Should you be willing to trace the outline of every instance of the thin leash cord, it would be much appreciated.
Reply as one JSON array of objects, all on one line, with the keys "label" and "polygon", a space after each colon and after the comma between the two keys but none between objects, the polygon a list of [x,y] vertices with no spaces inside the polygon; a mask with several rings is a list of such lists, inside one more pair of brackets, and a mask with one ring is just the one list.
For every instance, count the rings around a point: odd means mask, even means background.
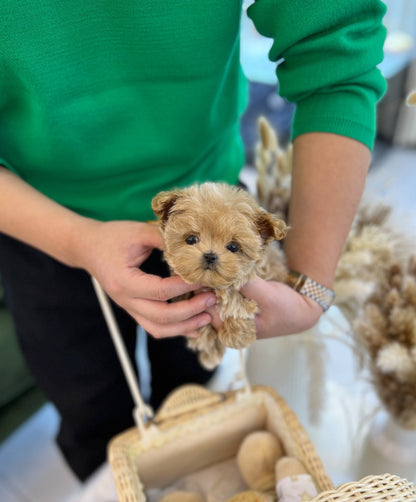
[{"label": "thin leash cord", "polygon": [[249,382],[248,374],[247,373],[247,369],[244,352],[244,349],[239,349],[239,354],[240,374],[243,383],[246,394],[250,394],[251,392],[251,386]]},{"label": "thin leash cord", "polygon": [[149,406],[144,403],[139,386],[130,358],[128,354],[108,298],[101,286],[96,279],[92,277],[92,282],[109,331],[116,349],[117,354],[130,390],[136,408],[133,413],[136,424],[143,438],[146,433],[145,420],[153,417],[153,411]]}]

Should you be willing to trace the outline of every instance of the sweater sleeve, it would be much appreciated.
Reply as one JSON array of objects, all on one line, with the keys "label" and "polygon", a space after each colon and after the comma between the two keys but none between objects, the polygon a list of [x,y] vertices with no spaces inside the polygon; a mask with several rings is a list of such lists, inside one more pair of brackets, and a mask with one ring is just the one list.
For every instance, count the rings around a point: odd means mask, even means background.
[{"label": "sweater sleeve", "polygon": [[386,31],[382,23],[386,8],[380,0],[293,0],[257,0],[249,8],[247,12],[260,34],[274,39],[268,57],[277,63],[276,73],[279,81],[279,92],[281,96],[297,105],[292,128],[292,138],[307,132],[328,132],[351,137],[363,143],[372,149],[376,130],[376,104],[385,92],[386,84],[377,66],[383,60],[383,47]]}]

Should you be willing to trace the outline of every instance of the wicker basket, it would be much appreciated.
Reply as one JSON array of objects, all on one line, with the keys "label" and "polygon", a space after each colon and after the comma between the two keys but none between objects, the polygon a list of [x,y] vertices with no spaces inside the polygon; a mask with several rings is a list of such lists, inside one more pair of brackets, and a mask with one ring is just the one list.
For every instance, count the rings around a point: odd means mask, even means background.
[{"label": "wicker basket", "polygon": [[241,441],[250,432],[263,429],[268,430],[279,437],[287,454],[298,457],[312,475],[320,491],[331,489],[333,485],[325,472],[313,446],[294,413],[288,407],[285,402],[273,389],[265,387],[256,387],[250,391],[230,392],[223,394],[212,393],[197,386],[184,386],[174,392],[156,416],[157,426],[143,442],[139,430],[134,428],[114,438],[109,447],[109,459],[116,483],[121,502],[141,502],[146,500],[143,486],[147,489],[167,486],[186,475],[235,456]]},{"label": "wicker basket", "polygon": [[145,489],[167,486],[185,475],[234,456],[242,439],[251,431],[263,429],[273,432],[280,438],[286,453],[300,459],[314,479],[319,493],[312,502],[351,502],[416,501],[416,489],[412,483],[390,474],[382,476],[369,476],[358,482],[343,484],[335,490],[313,445],[293,412],[282,398],[271,388],[262,386],[256,387],[249,392],[245,391],[217,394],[197,386],[184,386],[175,391],[167,400],[156,417],[154,423],[144,439],[137,428],[133,428],[115,437],[109,444],[109,460],[114,477],[120,502],[146,502]]},{"label": "wicker basket", "polygon": [[196,385],[186,385],[176,390],[167,398],[154,418],[142,401],[137,382],[133,381],[133,373],[127,360],[115,320],[103,291],[94,279],[94,285],[137,407],[135,413],[137,426],[115,436],[108,446],[108,457],[115,481],[119,502],[143,502],[147,501],[145,490],[166,487],[185,476],[234,457],[244,437],[251,432],[258,430],[267,430],[278,436],[287,455],[298,457],[314,480],[319,493],[312,502],[416,502],[416,487],[411,483],[394,475],[369,476],[358,482],[347,483],[335,488],[326,472],[314,446],[294,413],[274,389],[264,386],[249,387],[248,381],[242,390],[217,393]]}]

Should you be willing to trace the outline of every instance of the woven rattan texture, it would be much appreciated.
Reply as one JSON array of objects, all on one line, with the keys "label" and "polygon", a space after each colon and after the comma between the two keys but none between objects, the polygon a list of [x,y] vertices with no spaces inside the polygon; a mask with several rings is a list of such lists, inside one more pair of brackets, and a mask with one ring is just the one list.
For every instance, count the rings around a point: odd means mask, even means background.
[{"label": "woven rattan texture", "polygon": [[[151,437],[144,442],[136,428],[127,431],[114,438],[109,447],[109,459],[117,487],[119,502],[146,502],[145,491],[136,468],[136,459],[146,450],[162,447],[165,441],[175,442],[176,436],[183,437],[190,431],[195,431],[195,427],[209,427],[213,409],[221,415],[223,408],[231,403],[238,413],[239,406],[243,406],[244,402],[239,403],[236,392],[229,392],[220,396],[220,400],[215,400],[211,394],[201,393],[202,400],[199,404],[196,396],[199,390],[185,387],[176,391],[169,403],[167,416],[172,417],[157,425],[159,429],[164,430],[163,439],[159,436]],[[254,388],[249,402],[251,406],[263,405],[272,402],[279,415],[278,420],[294,447],[296,454],[313,477],[320,493],[314,498],[312,502],[416,502],[416,490],[413,484],[396,476],[388,474],[381,476],[369,476],[360,481],[344,484],[335,489],[325,470],[316,450],[295,414],[275,391],[268,387],[259,386]],[[187,412],[179,415],[175,410],[174,402]],[[274,421],[273,411],[269,419]],[[196,409],[191,408],[195,405]]]},{"label": "woven rattan texture", "polygon": [[[115,480],[119,497],[119,502],[145,502],[143,486],[136,471],[136,459],[145,449],[161,447],[160,441],[174,441],[178,430],[182,436],[194,428],[196,423],[208,427],[213,411],[221,412],[225,404],[233,403],[237,409],[241,405],[248,405],[243,401],[239,403],[234,392],[229,392],[223,395],[223,400],[208,406],[200,406],[193,410],[189,409],[178,417],[170,405],[169,407],[172,418],[158,425],[159,429],[166,431],[163,438],[156,437],[145,445],[137,429],[131,429],[113,439],[109,449],[109,459]],[[321,461],[317,455],[315,448],[301,425],[295,413],[289,408],[284,400],[272,389],[268,387],[259,386],[253,388],[252,398],[252,406],[258,406],[265,400],[271,400],[278,409],[280,417],[283,417],[285,432],[296,446],[296,454],[314,478],[320,491],[333,489],[332,483],[325,471]],[[189,390],[194,391],[186,386],[176,391],[180,395],[173,398],[171,402],[186,403],[194,400],[186,395]]]},{"label": "woven rattan texture", "polygon": [[416,488],[412,483],[393,475],[387,474],[380,476],[369,476],[358,482],[345,483],[334,490],[321,493],[313,499],[313,502],[408,502],[416,502]]},{"label": "woven rattan texture", "polygon": [[325,490],[333,489],[333,484],[328,476],[320,459],[317,454],[315,447],[304,429],[300,423],[298,417],[279,394],[270,388],[260,386],[255,388],[266,392],[275,400],[280,409],[285,421],[287,429],[292,437],[297,447],[296,455],[303,464],[307,470],[313,477],[320,491]]},{"label": "woven rattan texture", "polygon": [[222,401],[222,397],[220,394],[213,392],[198,385],[184,385],[179,393],[177,392],[168,397],[161,408],[155,416],[157,424],[179,416],[183,417],[185,414],[198,408],[206,408]]}]

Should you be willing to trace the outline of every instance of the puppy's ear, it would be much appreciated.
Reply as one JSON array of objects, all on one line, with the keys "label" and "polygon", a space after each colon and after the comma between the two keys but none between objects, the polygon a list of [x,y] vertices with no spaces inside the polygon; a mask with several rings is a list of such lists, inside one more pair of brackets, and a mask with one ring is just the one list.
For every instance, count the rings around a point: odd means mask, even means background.
[{"label": "puppy's ear", "polygon": [[264,242],[268,243],[273,240],[279,240],[283,239],[286,235],[287,231],[287,227],[284,221],[280,219],[276,216],[272,214],[265,211],[262,211],[257,214],[255,222],[260,235]]},{"label": "puppy's ear", "polygon": [[154,212],[159,218],[162,224],[162,228],[166,224],[172,212],[174,206],[180,196],[180,191],[174,191],[165,191],[161,192],[154,197],[152,201],[152,208]]}]

